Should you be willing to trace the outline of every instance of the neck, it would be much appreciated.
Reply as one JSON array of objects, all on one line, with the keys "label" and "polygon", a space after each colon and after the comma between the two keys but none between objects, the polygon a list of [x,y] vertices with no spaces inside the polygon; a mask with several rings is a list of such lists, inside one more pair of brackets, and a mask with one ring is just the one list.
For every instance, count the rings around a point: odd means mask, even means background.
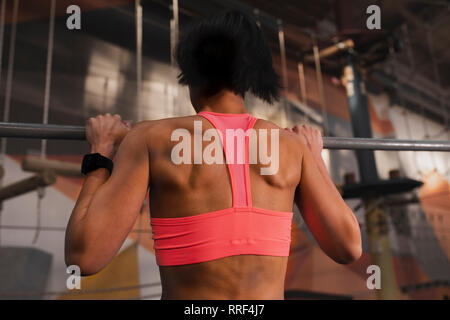
[{"label": "neck", "polygon": [[199,98],[195,105],[195,109],[197,112],[206,111],[220,113],[237,113],[235,114],[243,113],[247,113],[244,104],[244,100],[242,96],[234,94],[233,92],[227,90],[223,90],[212,96]]}]

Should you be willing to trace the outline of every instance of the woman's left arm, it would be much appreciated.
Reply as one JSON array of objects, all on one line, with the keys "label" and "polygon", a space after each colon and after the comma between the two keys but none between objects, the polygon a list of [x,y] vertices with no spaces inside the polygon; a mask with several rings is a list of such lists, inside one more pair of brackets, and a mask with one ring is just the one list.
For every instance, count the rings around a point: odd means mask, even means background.
[{"label": "woman's left arm", "polygon": [[91,153],[97,152],[109,158],[114,160],[114,168],[111,177],[107,169],[101,168],[88,173],[69,221],[66,232],[65,247],[65,260],[67,265],[78,265],[83,275],[90,275],[98,272],[108,264],[119,250],[133,226],[140,210],[148,189],[149,174],[148,150],[145,135],[145,125],[139,124],[130,130],[121,120],[119,116],[112,116],[108,115],[91,118],[86,128],[88,140],[91,144]]}]

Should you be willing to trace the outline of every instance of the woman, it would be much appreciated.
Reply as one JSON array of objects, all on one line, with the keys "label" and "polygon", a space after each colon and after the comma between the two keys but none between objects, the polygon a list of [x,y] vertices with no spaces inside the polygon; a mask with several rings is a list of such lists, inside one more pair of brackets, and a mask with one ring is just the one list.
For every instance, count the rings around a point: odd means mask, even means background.
[{"label": "woman", "polygon": [[[283,299],[285,275],[289,252],[292,213],[295,200],[308,227],[325,253],[338,263],[351,263],[361,256],[361,240],[358,222],[353,213],[344,202],[327,172],[321,157],[322,139],[319,131],[303,126],[283,130],[269,121],[258,119],[248,114],[244,106],[244,95],[250,92],[268,102],[276,100],[279,94],[279,80],[273,69],[271,54],[261,31],[252,19],[239,12],[229,12],[199,21],[183,34],[175,53],[181,72],[179,78],[181,84],[189,86],[191,102],[198,115],[141,122],[130,130],[118,116],[105,115],[89,119],[86,133],[93,152],[105,157],[95,165],[84,163],[85,181],[69,222],[66,235],[66,263],[79,265],[84,275],[94,274],[107,265],[120,248],[132,227],[148,190],[156,259],[159,266],[162,286],[162,299]],[[278,161],[276,167],[262,156],[269,149],[271,162]],[[108,168],[106,159],[114,159],[114,169]],[[206,161],[208,155],[214,159],[223,161]],[[271,166],[276,169],[263,171]],[[257,157],[249,156],[256,151]]]}]

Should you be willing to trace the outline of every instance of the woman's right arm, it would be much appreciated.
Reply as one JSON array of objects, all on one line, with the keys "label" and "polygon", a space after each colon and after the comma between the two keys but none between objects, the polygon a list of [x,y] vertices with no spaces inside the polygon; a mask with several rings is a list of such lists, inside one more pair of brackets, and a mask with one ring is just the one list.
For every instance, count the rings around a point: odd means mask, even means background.
[{"label": "woman's right arm", "polygon": [[335,186],[328,173],[325,165],[321,156],[323,144],[321,133],[317,130],[306,126],[296,126],[292,131],[299,137],[299,145],[302,150],[302,169],[300,182],[297,188],[295,200],[304,220],[312,234],[324,252],[331,258],[338,263],[345,264],[352,263],[360,257],[362,252],[361,235],[358,222],[352,210],[348,207]]}]

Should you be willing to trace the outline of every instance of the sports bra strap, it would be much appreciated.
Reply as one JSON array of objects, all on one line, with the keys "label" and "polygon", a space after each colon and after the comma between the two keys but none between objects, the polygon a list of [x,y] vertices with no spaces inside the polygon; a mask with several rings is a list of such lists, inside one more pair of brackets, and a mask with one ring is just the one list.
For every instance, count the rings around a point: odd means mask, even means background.
[{"label": "sports bra strap", "polygon": [[224,152],[227,165],[230,176],[233,200],[233,207],[252,207],[252,200],[249,169],[249,151],[250,137],[253,127],[258,119],[247,113],[243,114],[227,114],[203,111],[197,114],[206,119],[218,130]]}]

